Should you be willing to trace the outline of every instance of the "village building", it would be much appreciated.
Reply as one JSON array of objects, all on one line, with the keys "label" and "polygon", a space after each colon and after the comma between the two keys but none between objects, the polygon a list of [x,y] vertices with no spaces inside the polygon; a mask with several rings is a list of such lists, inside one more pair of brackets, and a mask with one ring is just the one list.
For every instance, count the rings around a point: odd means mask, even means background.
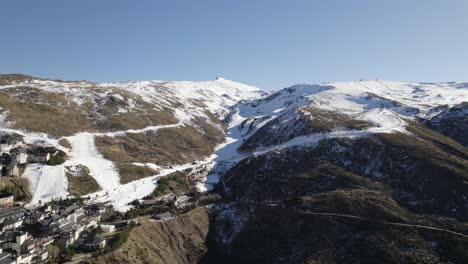
[{"label": "village building", "polygon": [[2,143],[1,145],[0,143],[0,154],[2,153],[9,152],[10,148],[11,150],[11,145]]},{"label": "village building", "polygon": [[21,173],[19,167],[14,161],[6,166],[6,171],[5,176],[10,177],[19,177]]},{"label": "village building", "polygon": [[176,207],[180,209],[187,207],[189,207],[193,205],[193,202],[191,202],[191,197],[190,197],[186,195],[178,195],[174,203]]},{"label": "village building", "polygon": [[93,232],[84,232],[77,242],[77,247],[85,250],[92,251],[103,249],[105,248],[106,244],[106,239],[103,237]]},{"label": "village building", "polygon": [[109,225],[101,224],[100,226],[103,233],[111,233],[115,231],[115,225]]},{"label": "village building", "polygon": [[29,158],[29,162],[34,163],[47,163],[50,159],[52,157],[58,154],[60,152],[54,147],[39,147],[38,149],[37,147]]},{"label": "village building", "polygon": [[13,160],[16,164],[26,164],[28,161],[28,155],[25,153],[19,150],[18,150],[14,152],[10,152],[11,155]]},{"label": "village building", "polygon": [[30,156],[30,162],[33,163],[45,163],[50,160],[50,153],[44,152],[37,152]]},{"label": "village building", "polygon": [[3,251],[4,250],[12,249],[12,245],[15,239],[15,232],[13,231],[7,231],[5,232],[1,232],[0,235],[0,247]]},{"label": "village building", "polygon": [[25,216],[24,223],[30,225],[37,224],[46,218],[46,214],[40,211],[30,211],[25,214]]},{"label": "village building", "polygon": [[12,257],[11,253],[5,252],[0,248],[0,264],[16,264],[16,260],[13,258]]},{"label": "village building", "polygon": [[154,205],[164,203],[172,202],[176,200],[176,195],[173,193],[171,193],[157,198],[155,199],[143,199],[139,200],[139,203],[142,205]]},{"label": "village building", "polygon": [[17,231],[19,232],[15,232],[14,235],[15,238],[11,248],[12,250],[17,252],[18,254],[19,252],[20,254],[22,245],[30,238],[30,235],[26,232],[25,232]]},{"label": "village building", "polygon": [[[106,207],[103,203],[95,206],[82,207],[76,204],[66,207],[60,207],[51,203],[45,205],[39,208],[31,209],[26,210],[20,207],[12,206],[12,200],[9,194],[2,197],[0,195],[0,202],[5,198],[3,204],[10,206],[0,209],[0,264],[7,263],[46,263],[48,259],[48,253],[47,246],[55,241],[65,246],[70,246],[74,245],[84,250],[94,251],[103,249],[106,245],[106,239],[96,234],[94,230],[97,226],[101,216],[100,212],[104,212]],[[112,232],[116,229],[114,225],[104,225],[104,230],[108,232]],[[23,230],[30,230],[32,235]],[[36,227],[40,227],[36,231]]]},{"label": "village building", "polygon": [[18,216],[17,216],[6,219],[2,222],[1,226],[1,230],[4,231],[13,230],[19,228],[23,223],[23,218]]},{"label": "village building", "polygon": [[9,207],[13,205],[14,199],[13,194],[9,193],[0,193],[0,208],[4,208]]},{"label": "village building", "polygon": [[102,214],[106,211],[107,207],[108,206],[104,203],[95,203],[97,204],[92,204],[87,207],[89,213]]},{"label": "village building", "polygon": [[24,218],[24,211],[25,210],[20,207],[10,207],[8,208],[0,209],[0,228],[2,231],[11,230],[21,226],[22,223]]},{"label": "village building", "polygon": [[167,220],[171,218],[172,218],[172,214],[169,212],[164,212],[166,213],[157,214],[153,216],[153,218],[154,220],[163,221]]},{"label": "village building", "polygon": [[72,245],[75,241],[75,233],[71,231],[69,232],[65,232],[61,234],[60,235],[58,239],[58,243],[64,246],[68,246]]}]

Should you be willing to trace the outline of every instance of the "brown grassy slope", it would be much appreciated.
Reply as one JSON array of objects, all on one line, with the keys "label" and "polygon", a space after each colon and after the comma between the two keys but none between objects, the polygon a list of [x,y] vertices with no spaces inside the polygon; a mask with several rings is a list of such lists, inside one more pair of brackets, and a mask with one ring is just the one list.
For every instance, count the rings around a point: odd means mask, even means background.
[{"label": "brown grassy slope", "polygon": [[0,74],[0,85],[10,85],[15,83],[24,82],[30,81],[34,79],[39,79],[31,76],[20,74]]},{"label": "brown grassy slope", "polygon": [[[187,163],[207,157],[211,154],[215,146],[221,142],[224,138],[223,130],[210,124],[203,120],[199,119],[194,121],[197,128],[187,125],[180,127],[162,129],[155,132],[150,132],[134,134],[128,134],[124,136],[114,137],[97,137],[95,141],[98,150],[105,158],[114,161],[121,177],[121,183],[126,183],[156,174],[154,170],[145,167],[132,165],[133,162],[154,163],[164,166],[175,164],[180,164]],[[210,119],[216,120],[216,118],[209,115]],[[219,120],[216,124],[220,126]]]},{"label": "brown grassy slope", "polygon": [[203,133],[194,127],[186,125],[181,127],[161,129],[156,132],[152,132],[133,134],[117,137],[97,137],[95,142],[99,152],[103,154],[104,157],[117,163],[117,167],[122,168],[121,164],[126,164],[134,162],[148,162],[166,166],[166,165],[187,163],[204,158],[212,153],[214,147],[221,142],[224,138],[222,131],[200,120],[197,124]]},{"label": "brown grassy slope", "polygon": [[67,167],[66,175],[69,185],[69,191],[72,195],[79,196],[99,191],[101,189],[99,185],[95,179],[89,174],[89,169],[85,166],[79,165],[74,175]]},{"label": "brown grassy slope", "polygon": [[142,220],[142,224],[132,230],[127,241],[122,247],[115,251],[99,257],[91,262],[100,264],[107,263],[165,263],[169,264],[182,263],[197,263],[207,250],[205,242],[208,232],[209,221],[207,208],[200,207],[184,215],[164,222],[157,222],[146,219]]},{"label": "brown grassy slope", "polygon": [[70,135],[79,131],[90,130],[90,123],[83,111],[78,109],[78,105],[67,100],[65,94],[44,92],[38,89],[25,87],[20,88],[0,90],[0,104],[4,109],[8,111],[8,121],[14,121],[13,128],[18,129],[22,129],[37,132],[42,132],[50,134],[56,137]]},{"label": "brown grassy slope", "polygon": [[156,175],[158,172],[148,167],[144,166],[140,166],[127,163],[117,163],[116,166],[119,173],[120,178],[120,182],[123,184],[140,179],[151,176]]},{"label": "brown grassy slope", "polygon": [[120,107],[129,107],[126,101],[123,101],[112,95],[97,98],[94,92],[95,87],[83,88],[87,89],[88,97],[82,98],[83,104],[79,105],[70,98],[71,94],[55,92],[49,92],[36,88],[24,86],[0,90],[0,106],[8,112],[8,121],[13,122],[13,128],[31,131],[48,133],[55,137],[68,136],[78,132],[87,131],[97,131],[101,132],[134,129],[140,129],[148,126],[178,123],[170,109],[159,110],[152,105],[144,101],[140,96],[115,88],[114,91],[122,96],[126,100],[131,99],[137,107],[130,112],[119,112]]},{"label": "brown grassy slope", "polygon": [[[94,127],[100,131],[111,131],[133,129],[140,129],[149,126],[155,125],[174,124],[178,122],[170,109],[165,108],[161,110],[156,109],[156,106],[145,101],[140,95],[134,94],[119,88],[113,87],[113,94],[108,94],[107,96],[97,99],[90,105],[95,111],[92,115],[94,122]],[[129,112],[119,112],[120,108],[126,108],[130,107],[128,103],[131,99],[136,107]],[[115,94],[119,95],[124,99],[119,99]]]},{"label": "brown grassy slope", "polygon": [[16,201],[30,202],[32,196],[31,195],[29,191],[29,181],[25,178],[18,178],[2,177],[4,178],[0,178],[0,191],[8,192],[13,193],[14,199]]},{"label": "brown grassy slope", "polygon": [[188,177],[190,170],[184,171],[177,171],[165,176],[158,179],[158,185],[152,193],[145,198],[150,199],[155,199],[161,196],[173,193],[177,195],[188,193],[190,189],[194,184]]}]

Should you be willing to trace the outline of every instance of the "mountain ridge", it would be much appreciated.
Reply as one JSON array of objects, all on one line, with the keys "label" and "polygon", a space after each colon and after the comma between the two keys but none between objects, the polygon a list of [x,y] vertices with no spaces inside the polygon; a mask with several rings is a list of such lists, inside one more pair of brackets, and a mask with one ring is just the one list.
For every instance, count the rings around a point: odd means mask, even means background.
[{"label": "mountain ridge", "polygon": [[[90,171],[102,185],[108,185],[106,178],[113,178],[113,182],[106,190],[120,186],[118,173],[112,171],[124,170],[146,169],[142,173],[142,182],[149,175],[164,175],[160,165],[150,162],[151,158],[139,162],[125,157],[127,150],[117,145],[125,146],[130,142],[141,150],[142,138],[130,138],[134,136],[149,138],[148,133],[154,133],[154,141],[162,131],[177,131],[194,127],[193,133],[200,135],[200,144],[209,146],[215,152],[209,155],[209,150],[198,150],[193,153],[195,160],[177,158],[171,153],[157,155],[172,155],[164,165],[188,167],[183,162],[200,161],[210,173],[205,177],[207,185],[199,184],[199,190],[210,190],[226,170],[251,153],[258,155],[281,148],[313,144],[330,137],[356,137],[374,133],[391,133],[396,132],[409,133],[405,128],[409,120],[422,119],[427,120],[456,105],[468,100],[465,83],[418,83],[378,81],[340,82],[320,85],[300,84],[272,92],[263,92],[259,89],[220,78],[213,81],[192,82],[188,81],[134,81],[107,83],[97,83],[78,81],[56,81],[22,75],[0,75],[3,84],[0,88],[4,95],[6,106],[14,100],[11,110],[2,108],[2,131],[26,134],[27,143],[42,142],[53,145],[67,152],[77,162],[68,162],[75,166],[88,159],[85,155],[101,157],[95,161],[87,161],[90,168],[98,160],[109,160],[106,172],[98,169]],[[43,118],[48,112],[65,114],[70,106],[75,109],[65,121],[52,116],[50,124],[42,127],[26,120],[30,114],[19,115],[19,124],[14,120],[15,109],[19,112],[27,105],[38,106],[41,115],[33,118]],[[73,154],[73,150],[59,145],[57,141],[48,135],[55,135],[57,140],[80,140],[80,144],[70,142],[75,147],[89,145],[92,149],[86,149],[83,155]],[[74,112],[88,109],[92,114],[75,116]],[[50,111],[42,108],[44,104],[55,104],[57,108]],[[28,178],[38,178],[37,173],[27,170]],[[63,129],[58,132],[53,130],[58,123],[63,123]],[[68,129],[70,120],[83,120]],[[187,138],[188,142],[193,145],[192,138]]]},{"label": "mountain ridge", "polygon": [[[29,180],[32,206],[54,199],[69,197],[79,191],[89,203],[107,202],[130,218],[143,214],[142,226],[134,231],[122,249],[95,259],[98,263],[126,262],[143,263],[161,259],[170,263],[174,258],[164,245],[181,252],[178,262],[191,263],[353,263],[379,261],[383,263],[461,263],[468,258],[468,225],[468,151],[466,143],[468,112],[468,85],[464,83],[421,83],[377,81],[342,82],[323,84],[301,84],[268,93],[252,87],[221,79],[204,82],[133,81],[114,83],[63,82],[40,79],[34,81],[17,75],[19,83],[7,83],[0,75],[0,133],[11,149],[24,149],[32,153],[37,147],[51,147],[64,153],[63,164],[26,164],[22,178]],[[167,222],[155,223],[145,218],[148,214],[173,209],[175,204],[150,204],[171,197],[206,204]],[[131,249],[151,248],[161,254],[139,255]],[[141,239],[141,233],[150,238],[157,232],[158,242]]]}]

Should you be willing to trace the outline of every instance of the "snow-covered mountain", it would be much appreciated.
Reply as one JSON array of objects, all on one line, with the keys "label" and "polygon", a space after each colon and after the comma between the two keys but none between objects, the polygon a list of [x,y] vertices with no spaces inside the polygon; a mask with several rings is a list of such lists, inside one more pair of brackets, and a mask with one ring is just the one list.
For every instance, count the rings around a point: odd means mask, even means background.
[{"label": "snow-covered mountain", "polygon": [[227,142],[215,150],[216,164],[207,182],[221,181],[216,190],[227,200],[214,206],[210,215],[209,250],[202,259],[208,263],[379,263],[463,263],[468,257],[468,226],[468,150],[466,146],[468,85],[464,83],[441,83],[435,84],[374,81],[344,82],[321,85],[296,85],[257,99],[235,105],[229,119]]},{"label": "snow-covered mountain", "polygon": [[[69,195],[69,183],[66,176],[68,170],[76,170],[76,166],[85,166],[100,188],[99,199],[114,201],[117,208],[124,210],[132,200],[143,197],[153,190],[156,178],[187,166],[196,160],[208,157],[213,146],[222,141],[224,137],[224,126],[220,121],[230,112],[230,107],[241,101],[260,97],[266,93],[257,88],[218,78],[213,81],[198,82],[180,81],[134,81],[118,83],[95,83],[79,81],[64,81],[48,80],[19,75],[3,75],[0,87],[0,99],[2,103],[0,110],[1,132],[21,135],[24,144],[34,145],[53,146],[67,153],[68,159],[63,165],[53,166],[32,164],[27,166],[23,176],[29,179],[33,195],[32,204]],[[134,150],[146,158],[140,160],[134,157],[118,158],[127,150],[111,150],[109,145],[96,146],[96,140],[119,140],[125,147],[131,136],[149,135],[165,141],[163,153],[159,153],[159,157],[163,156],[163,162],[139,149]],[[150,177],[129,183],[133,178],[133,170],[141,171],[141,167],[146,169],[136,179]],[[132,179],[123,181],[123,171]],[[169,135],[163,134],[160,130],[167,130]],[[140,145],[149,145],[144,142],[139,142]]]},{"label": "snow-covered mountain", "polygon": [[[260,98],[240,103],[233,107],[230,115],[227,119],[229,126],[226,142],[218,147],[215,153],[215,160],[220,164],[217,169],[213,170],[214,175],[209,175],[209,179],[217,179],[238,162],[253,154],[258,155],[291,147],[313,146],[326,139],[333,138],[350,138],[365,137],[378,133],[391,133],[395,132],[411,134],[406,128],[409,122],[432,119],[444,109],[459,109],[454,107],[468,100],[468,84],[462,83],[422,83],[371,81],[357,81],[359,82],[331,83],[320,85],[311,85],[307,84],[297,85],[281,90]],[[462,112],[459,117],[462,120],[467,120],[467,114]],[[466,129],[459,134],[466,134]]]},{"label": "snow-covered mountain", "polygon": [[[174,81],[134,81],[115,83],[95,83],[80,81],[66,81],[48,80],[19,75],[3,75],[0,84],[0,99],[2,106],[0,112],[1,130],[5,133],[15,133],[22,136],[24,144],[53,146],[67,153],[67,161],[60,166],[28,165],[23,175],[30,180],[30,187],[33,194],[32,204],[69,195],[70,191],[66,173],[84,165],[102,190],[89,196],[101,201],[112,201],[116,208],[126,211],[129,202],[146,196],[154,189],[156,178],[189,168],[197,168],[203,172],[198,175],[198,190],[212,190],[226,172],[242,160],[293,148],[311,148],[328,139],[355,139],[383,133],[400,133],[419,137],[407,129],[409,123],[424,120],[433,120],[454,107],[468,101],[468,83],[422,83],[371,81],[346,82],[317,85],[301,84],[271,93],[264,92],[259,89],[220,78],[204,82]],[[461,112],[461,124],[466,118],[466,112]]]},{"label": "snow-covered mountain", "polygon": [[[278,91],[267,93],[257,88],[222,79],[204,82],[136,81],[113,83],[49,80],[20,75],[0,75],[0,148],[14,156],[20,149],[32,155],[40,147],[52,147],[63,152],[63,163],[27,163],[21,177],[28,179],[31,196],[30,206],[53,199],[71,196],[88,196],[90,201],[109,202],[119,211],[127,211],[135,199],[159,199],[175,193],[197,200],[201,192],[210,191],[204,198],[223,197],[208,209],[198,210],[182,219],[177,218],[166,226],[183,227],[184,232],[197,233],[206,244],[192,243],[186,233],[169,231],[165,244],[193,245],[179,252],[188,252],[187,259],[197,259],[202,254],[206,263],[257,263],[266,259],[271,263],[355,263],[360,262],[417,263],[422,259],[428,263],[456,263],[467,258],[468,185],[467,112],[468,83],[426,83],[366,81],[295,85]],[[144,248],[152,247],[148,239],[138,239],[142,233],[151,238],[155,229],[148,228],[145,223],[131,242]],[[116,253],[120,262],[132,262],[128,255]],[[150,251],[152,261],[163,257]]]}]

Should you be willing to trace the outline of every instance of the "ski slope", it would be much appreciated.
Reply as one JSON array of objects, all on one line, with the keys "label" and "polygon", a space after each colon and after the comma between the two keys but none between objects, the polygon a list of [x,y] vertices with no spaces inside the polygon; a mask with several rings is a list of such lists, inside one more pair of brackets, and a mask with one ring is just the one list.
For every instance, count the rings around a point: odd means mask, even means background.
[{"label": "ski slope", "polygon": [[90,171],[90,175],[92,175],[102,189],[106,190],[118,187],[120,178],[114,165],[111,161],[105,159],[97,150],[94,140],[94,135],[86,132],[84,133],[80,133],[67,138],[72,147],[69,153],[71,160],[66,163],[81,164],[86,166]]},{"label": "ski slope", "polygon": [[69,195],[68,190],[68,181],[65,175],[64,170],[64,165],[52,166],[45,165],[39,164],[28,164],[22,177],[24,177],[28,179],[32,196],[31,205],[42,203],[49,201],[53,199],[57,199],[65,197]]}]

